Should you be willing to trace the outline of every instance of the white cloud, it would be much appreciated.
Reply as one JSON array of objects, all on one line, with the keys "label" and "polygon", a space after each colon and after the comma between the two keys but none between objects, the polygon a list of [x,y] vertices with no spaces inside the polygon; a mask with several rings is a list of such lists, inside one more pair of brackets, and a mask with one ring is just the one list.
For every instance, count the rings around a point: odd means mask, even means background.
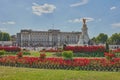
[{"label": "white cloud", "polygon": [[33,3],[32,10],[34,15],[35,14],[39,16],[40,16],[45,13],[53,13],[56,8],[55,6],[51,4],[47,4],[39,5],[37,3]]},{"label": "white cloud", "polygon": [[34,5],[39,6],[37,3],[31,3]]},{"label": "white cloud", "polygon": [[76,23],[80,23],[81,21],[81,19],[75,19],[73,20],[69,20],[68,22]]},{"label": "white cloud", "polygon": [[[78,23],[82,22],[83,18],[77,18],[75,19],[71,20],[67,20],[69,21],[67,22]],[[86,17],[84,17],[85,20],[86,18],[86,22],[94,21],[94,18]]]},{"label": "white cloud", "polygon": [[112,26],[112,27],[116,28],[120,28],[120,23],[115,23],[111,24]]},{"label": "white cloud", "polygon": [[13,21],[6,21],[8,22],[4,22],[1,24],[10,25],[8,24],[12,25],[17,24]]},{"label": "white cloud", "polygon": [[109,9],[111,10],[115,10],[116,8],[117,7],[113,6]]},{"label": "white cloud", "polygon": [[75,3],[70,5],[70,7],[75,7],[84,5],[88,3],[88,0],[82,0],[81,2]]},{"label": "white cloud", "polygon": [[5,28],[0,28],[0,31],[7,31],[7,29]]}]

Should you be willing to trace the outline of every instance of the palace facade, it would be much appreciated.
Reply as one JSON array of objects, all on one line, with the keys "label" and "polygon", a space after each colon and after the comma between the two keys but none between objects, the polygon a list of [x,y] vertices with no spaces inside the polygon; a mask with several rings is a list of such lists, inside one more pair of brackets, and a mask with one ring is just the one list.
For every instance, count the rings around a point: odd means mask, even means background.
[{"label": "palace facade", "polygon": [[47,31],[37,31],[29,30],[23,29],[25,30],[21,30],[20,33],[17,33],[17,42],[18,46],[25,47],[48,47],[61,46],[65,44],[77,44],[82,33],[83,32],[61,32],[60,30],[50,29]]}]

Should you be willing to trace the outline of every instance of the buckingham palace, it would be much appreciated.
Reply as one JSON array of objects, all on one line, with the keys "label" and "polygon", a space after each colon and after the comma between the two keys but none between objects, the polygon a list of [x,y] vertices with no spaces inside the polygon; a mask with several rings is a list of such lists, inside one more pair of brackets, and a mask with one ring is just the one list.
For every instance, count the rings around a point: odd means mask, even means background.
[{"label": "buckingham palace", "polygon": [[59,30],[54,29],[50,29],[47,31],[36,31],[24,29],[25,30],[21,30],[20,33],[17,33],[17,42],[18,46],[25,47],[47,47],[62,46],[64,44],[77,44],[82,33],[80,32],[62,32]]}]

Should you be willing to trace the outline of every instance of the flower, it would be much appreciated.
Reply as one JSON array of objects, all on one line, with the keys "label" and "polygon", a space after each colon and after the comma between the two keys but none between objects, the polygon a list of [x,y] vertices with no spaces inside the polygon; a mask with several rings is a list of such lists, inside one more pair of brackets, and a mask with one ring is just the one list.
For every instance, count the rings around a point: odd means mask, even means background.
[{"label": "flower", "polygon": [[40,56],[41,59],[45,59],[46,58],[46,54],[45,53],[41,53]]},{"label": "flower", "polygon": [[105,57],[109,60],[110,60],[114,59],[112,58],[115,57],[115,54],[106,52],[104,53]]},{"label": "flower", "polygon": [[19,58],[23,57],[23,53],[22,52],[18,52],[17,55],[18,59]]}]

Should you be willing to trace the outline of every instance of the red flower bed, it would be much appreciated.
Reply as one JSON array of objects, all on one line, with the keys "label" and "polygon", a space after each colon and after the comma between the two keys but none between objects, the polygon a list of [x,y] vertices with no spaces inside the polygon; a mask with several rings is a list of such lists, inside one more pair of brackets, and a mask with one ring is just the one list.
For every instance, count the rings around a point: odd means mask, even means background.
[{"label": "red flower bed", "polygon": [[4,65],[8,66],[6,65],[12,66],[27,67],[40,68],[55,69],[74,69],[78,68],[80,70],[98,70],[107,71],[105,70],[110,71],[108,70],[115,71],[113,70],[118,71],[120,70],[120,58],[116,58],[111,61],[109,61],[104,58],[90,58],[92,59],[84,58],[76,58],[72,60],[65,60],[62,58],[48,58],[42,59],[38,57],[25,57],[19,58],[15,56],[5,56],[7,57],[0,58],[0,65]]},{"label": "red flower bed", "polygon": [[109,53],[105,52],[105,56],[108,57],[112,57],[110,58],[115,57],[115,54],[111,53]]},{"label": "red flower bed", "polygon": [[0,50],[4,50],[10,52],[17,52],[21,50],[21,48],[20,47],[12,46],[8,47],[10,46],[0,46]]},{"label": "red flower bed", "polygon": [[66,45],[65,50],[70,50],[74,52],[104,52],[105,51],[105,47],[103,46],[67,46]]},{"label": "red flower bed", "polygon": [[115,56],[115,54],[107,52],[104,53],[104,54],[107,60],[112,60]]},{"label": "red flower bed", "polygon": [[18,59],[19,58],[23,57],[23,53],[22,52],[18,52],[17,55]]},{"label": "red flower bed", "polygon": [[111,51],[114,53],[120,53],[120,48],[117,49]]},{"label": "red flower bed", "polygon": [[45,59],[46,58],[46,54],[45,53],[41,53],[40,56],[41,59]]}]

